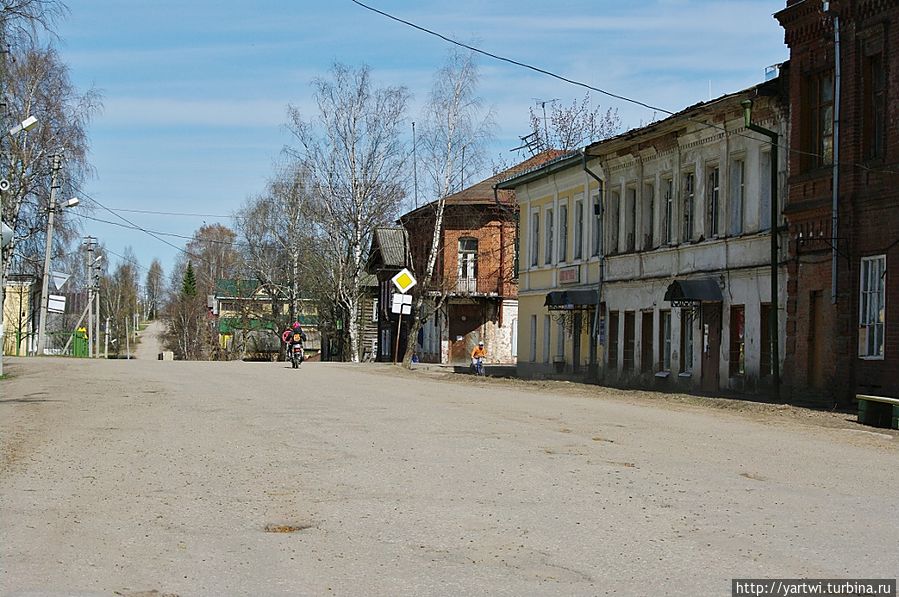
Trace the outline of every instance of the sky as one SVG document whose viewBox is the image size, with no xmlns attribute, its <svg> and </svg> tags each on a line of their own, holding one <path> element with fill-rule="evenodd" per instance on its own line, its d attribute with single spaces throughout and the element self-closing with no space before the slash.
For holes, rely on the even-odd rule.
<svg viewBox="0 0 899 597">
<path fill-rule="evenodd" d="M 130 247 L 144 269 L 157 257 L 168 276 L 183 243 L 203 224 L 231 224 L 230 216 L 249 198 L 262 192 L 293 139 L 286 127 L 288 103 L 297 106 L 306 117 L 315 116 L 311 79 L 326 76 L 333 63 L 370 66 L 376 86 L 404 85 L 412 94 L 408 121 L 416 120 L 434 77 L 452 47 L 447 42 L 362 8 L 350 0 L 309 1 L 183 0 L 66 0 L 70 13 L 57 24 L 57 46 L 74 82 L 82 91 L 93 87 L 102 94 L 103 108 L 89 124 L 91 176 L 81 188 L 83 195 L 142 228 L 175 236 L 158 235 L 171 245 L 143 232 L 81 218 L 84 235 L 96 236 L 116 260 Z M 481 49 L 673 112 L 695 103 L 752 86 L 764 80 L 764 68 L 788 59 L 782 30 L 772 14 L 784 7 L 785 0 L 555 0 L 472 0 L 438 1 L 363 0 L 366 4 Z M 583 97 L 586 89 L 516 66 L 480 55 L 479 97 L 495 116 L 495 137 L 486 153 L 512 161 L 521 136 L 528 132 L 528 112 L 540 101 L 572 102 Z M 617 109 L 625 131 L 665 115 L 591 91 L 592 104 Z M 94 204 L 94 212 L 75 212 L 123 224 L 123 220 Z"/>
</svg>

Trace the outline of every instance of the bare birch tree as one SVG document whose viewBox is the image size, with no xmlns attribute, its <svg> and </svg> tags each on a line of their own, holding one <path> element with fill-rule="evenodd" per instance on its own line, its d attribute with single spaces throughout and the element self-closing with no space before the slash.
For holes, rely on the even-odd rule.
<svg viewBox="0 0 899 597">
<path fill-rule="evenodd" d="M 16 117 L 0 123 L 0 177 L 9 181 L 9 188 L 2 196 L 2 221 L 13 229 L 13 241 L 3 249 L 0 277 L 0 305 L 7 275 L 11 271 L 41 277 L 46 236 L 51 180 L 52 154 L 61 153 L 64 159 L 57 181 L 59 185 L 58 198 L 63 201 L 75 195 L 75 189 L 89 173 L 87 158 L 87 123 L 99 105 L 99 96 L 92 91 L 82 94 L 76 90 L 69 79 L 68 70 L 53 49 L 29 48 L 23 52 L 14 51 L 11 55 L 0 58 L 5 67 L 2 92 L 7 114 Z M 77 223 L 63 209 L 56 220 L 51 257 L 55 260 L 61 258 L 78 235 Z M 39 118 L 38 127 L 15 135 L 5 135 L 5 131 L 29 116 Z"/>
<path fill-rule="evenodd" d="M 150 320 L 156 319 L 163 299 L 164 290 L 163 271 L 162 265 L 158 259 L 154 258 L 146 274 L 144 291 L 145 301 L 145 319 Z"/>
<path fill-rule="evenodd" d="M 313 236 L 314 225 L 309 221 L 310 197 L 308 170 L 295 163 L 281 169 L 269 183 L 266 192 L 248 200 L 237 213 L 236 223 L 241 239 L 240 245 L 243 258 L 245 275 L 257 281 L 270 298 L 270 311 L 266 321 L 277 336 L 289 323 L 299 319 L 301 297 L 312 294 L 313 286 L 310 282 L 315 269 L 310 265 L 315 261 L 316 247 Z M 289 307 L 287 314 L 282 313 L 285 302 Z"/>
<path fill-rule="evenodd" d="M 433 194 L 437 199 L 432 204 L 435 212 L 433 234 L 424 268 L 415 267 L 419 284 L 416 288 L 408 341 L 403 361 L 404 366 L 411 367 L 416 338 L 422 323 L 422 303 L 431 289 L 442 236 L 446 197 L 466 186 L 469 178 L 482 170 L 484 142 L 490 137 L 493 125 L 491 114 L 483 112 L 476 90 L 479 78 L 478 68 L 472 53 L 451 52 L 444 66 L 436 73 L 424 114 L 420 145 L 423 165 Z"/>
<path fill-rule="evenodd" d="M 409 94 L 404 87 L 375 88 L 367 65 L 356 69 L 335 63 L 328 78 L 318 78 L 312 84 L 319 114 L 307 121 L 296 106 L 289 107 L 289 125 L 299 146 L 288 150 L 309 172 L 312 195 L 312 215 L 315 225 L 317 253 L 328 263 L 325 281 L 344 316 L 352 361 L 360 361 L 360 343 L 359 311 L 366 254 L 374 227 L 394 219 L 404 198 L 408 168 L 400 135 Z"/>
</svg>

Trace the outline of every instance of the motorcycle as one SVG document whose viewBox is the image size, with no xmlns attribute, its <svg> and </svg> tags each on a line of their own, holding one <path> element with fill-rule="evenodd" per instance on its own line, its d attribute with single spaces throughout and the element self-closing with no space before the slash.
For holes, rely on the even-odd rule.
<svg viewBox="0 0 899 597">
<path fill-rule="evenodd" d="M 294 369 L 298 368 L 304 359 L 304 351 L 302 343 L 293 343 L 289 348 L 291 363 Z"/>
</svg>

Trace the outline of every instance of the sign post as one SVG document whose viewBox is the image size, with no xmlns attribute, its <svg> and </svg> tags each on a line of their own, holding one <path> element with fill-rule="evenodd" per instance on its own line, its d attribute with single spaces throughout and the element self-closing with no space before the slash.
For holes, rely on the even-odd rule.
<svg viewBox="0 0 899 597">
<path fill-rule="evenodd" d="M 400 293 L 393 295 L 391 312 L 398 314 L 397 323 L 397 329 L 394 354 L 393 364 L 397 365 L 397 360 L 399 348 L 399 341 L 401 333 L 402 316 L 411 314 L 412 296 L 406 293 L 418 283 L 412 274 L 408 269 L 404 268 L 391 279 L 392 282 Z"/>
</svg>

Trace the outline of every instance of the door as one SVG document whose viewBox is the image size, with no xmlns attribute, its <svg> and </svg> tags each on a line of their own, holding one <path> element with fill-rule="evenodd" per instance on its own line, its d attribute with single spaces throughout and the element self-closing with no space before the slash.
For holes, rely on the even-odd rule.
<svg viewBox="0 0 899 597">
<path fill-rule="evenodd" d="M 479 332 L 482 310 L 479 305 L 449 305 L 448 311 L 449 315 L 450 364 L 459 365 L 466 365 L 470 363 L 470 356 L 471 352 L 481 338 Z M 488 351 L 488 361 L 490 356 Z"/>
<path fill-rule="evenodd" d="M 722 322 L 722 303 L 702 303 L 701 312 L 702 356 L 701 389 L 707 392 L 715 392 L 719 391 L 721 326 Z"/>
<path fill-rule="evenodd" d="M 641 372 L 646 373 L 652 373 L 653 367 L 653 311 L 644 311 L 642 315 L 641 346 Z"/>
<path fill-rule="evenodd" d="M 824 370 L 822 362 L 823 358 L 824 321 L 822 299 L 822 292 L 819 290 L 810 292 L 809 313 L 808 348 L 807 352 L 808 356 L 807 370 L 809 378 L 808 382 L 810 387 L 819 390 L 824 389 L 825 380 Z"/>
<path fill-rule="evenodd" d="M 572 340 L 573 344 L 572 353 L 572 371 L 576 373 L 579 369 L 581 358 L 581 329 L 583 321 L 583 315 L 579 312 L 575 312 L 573 316 L 573 321 Z"/>
</svg>

